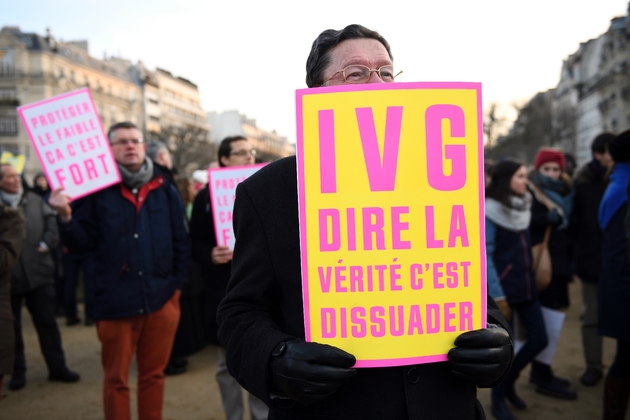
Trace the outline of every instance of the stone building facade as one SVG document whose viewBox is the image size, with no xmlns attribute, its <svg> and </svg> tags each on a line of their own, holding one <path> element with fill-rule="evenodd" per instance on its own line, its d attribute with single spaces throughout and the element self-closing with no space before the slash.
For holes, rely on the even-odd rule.
<svg viewBox="0 0 630 420">
<path fill-rule="evenodd" d="M 28 180 L 41 168 L 17 113 L 16 107 L 30 103 L 83 87 L 89 87 L 105 128 L 113 122 L 127 120 L 141 124 L 142 110 L 141 102 L 142 96 L 141 87 L 134 83 L 128 72 L 121 71 L 118 67 L 92 57 L 88 54 L 86 41 L 61 43 L 55 40 L 49 32 L 46 37 L 31 33 L 23 33 L 16 27 L 4 27 L 0 32 L 0 150 L 26 155 L 25 174 Z"/>
<path fill-rule="evenodd" d="M 591 159 L 590 144 L 597 135 L 603 132 L 618 133 L 630 129 L 630 4 L 627 16 L 613 18 L 607 32 L 594 39 L 581 43 L 577 51 L 563 61 L 559 83 L 549 98 L 549 92 L 543 93 L 551 100 L 547 117 L 551 122 L 549 133 L 539 138 L 536 142 L 542 146 L 558 147 L 574 156 L 579 164 Z M 496 148 L 488 152 L 488 156 L 521 155 L 527 158 L 530 164 L 531 144 L 522 143 L 524 138 L 514 135 L 529 118 L 519 116 L 510 133 L 499 140 Z M 538 93 L 522 111 L 541 99 Z M 543 107 L 539 114 L 548 108 Z"/>
<path fill-rule="evenodd" d="M 138 125 L 149 136 L 171 127 L 191 127 L 207 140 L 209 126 L 203 110 L 197 86 L 184 78 L 173 76 L 170 72 L 160 69 L 153 71 L 146 69 L 141 62 L 134 65 L 128 60 L 112 57 L 99 60 L 89 54 L 87 41 L 64 42 L 56 40 L 48 30 L 46 36 L 23 32 L 17 27 L 3 27 L 0 31 L 0 150 L 23 154 L 26 158 L 25 175 L 29 181 L 41 168 L 17 114 L 16 107 L 84 87 L 89 87 L 104 128 L 121 121 L 130 121 Z"/>
</svg>

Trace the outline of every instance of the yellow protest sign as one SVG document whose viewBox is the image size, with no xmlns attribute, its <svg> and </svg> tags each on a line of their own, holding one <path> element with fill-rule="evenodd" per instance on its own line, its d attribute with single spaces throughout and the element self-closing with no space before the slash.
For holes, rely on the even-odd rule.
<svg viewBox="0 0 630 420">
<path fill-rule="evenodd" d="M 12 165 L 18 174 L 22 174 L 25 164 L 25 156 L 22 154 L 18 154 L 14 155 L 13 153 L 7 151 L 3 151 L 0 156 L 0 163 L 7 163 Z"/>
<path fill-rule="evenodd" d="M 307 340 L 337 346 L 355 355 L 358 367 L 390 366 L 443 361 L 457 336 L 463 332 L 485 327 L 486 310 L 485 255 L 483 199 L 483 151 L 481 113 L 481 86 L 475 83 L 390 83 L 297 90 L 297 159 L 305 330 Z"/>
</svg>

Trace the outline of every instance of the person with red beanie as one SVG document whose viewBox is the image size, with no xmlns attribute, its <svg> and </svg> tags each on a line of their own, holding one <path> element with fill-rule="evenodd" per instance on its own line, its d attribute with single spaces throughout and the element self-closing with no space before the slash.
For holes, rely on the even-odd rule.
<svg viewBox="0 0 630 420">
<path fill-rule="evenodd" d="M 535 169 L 538 171 L 544 164 L 551 163 L 557 163 L 561 171 L 563 172 L 565 171 L 566 163 L 565 158 L 563 152 L 557 149 L 551 148 L 541 148 L 538 152 L 535 158 Z"/>
<path fill-rule="evenodd" d="M 568 283 L 571 279 L 572 275 L 569 264 L 568 227 L 571 214 L 573 195 L 570 177 L 564 172 L 566 163 L 564 154 L 560 150 L 552 148 L 541 148 L 538 152 L 535 159 L 535 169 L 530 175 L 530 188 L 533 198 L 531 211 L 532 215 L 530 224 L 531 242 L 533 246 L 543 242 L 548 229 L 550 230 L 548 242 L 549 253 L 551 258 L 552 274 L 551 282 L 545 289 L 539 292 L 539 299 L 542 306 L 552 309 L 558 309 L 569 306 L 568 295 Z M 563 399 L 577 399 L 576 391 L 570 390 L 568 380 L 554 376 L 549 365 L 534 360 L 531 371 L 530 382 L 535 383 L 537 392 L 546 395 Z"/>
</svg>

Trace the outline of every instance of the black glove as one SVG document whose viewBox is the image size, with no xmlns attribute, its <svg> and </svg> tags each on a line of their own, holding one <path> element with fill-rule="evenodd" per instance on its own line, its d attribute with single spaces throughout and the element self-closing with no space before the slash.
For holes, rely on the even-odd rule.
<svg viewBox="0 0 630 420">
<path fill-rule="evenodd" d="M 279 343 L 273 351 L 269 369 L 269 375 L 272 391 L 277 392 L 304 405 L 309 405 L 323 400 L 333 394 L 342 385 L 356 375 L 356 369 L 350 368 L 357 362 L 354 356 L 342 350 L 332 346 L 306 342 L 297 339 Z"/>
<path fill-rule="evenodd" d="M 474 383 L 480 387 L 487 387 L 498 381 L 509 367 L 513 356 L 513 348 L 508 332 L 501 327 L 494 324 L 488 324 L 488 328 L 466 332 L 458 336 L 455 341 L 455 347 L 449 351 L 448 356 L 452 373 Z"/>
<path fill-rule="evenodd" d="M 555 226 L 560 225 L 562 221 L 562 217 L 561 216 L 556 209 L 553 209 L 548 211 L 547 216 L 547 220 L 550 225 Z"/>
</svg>

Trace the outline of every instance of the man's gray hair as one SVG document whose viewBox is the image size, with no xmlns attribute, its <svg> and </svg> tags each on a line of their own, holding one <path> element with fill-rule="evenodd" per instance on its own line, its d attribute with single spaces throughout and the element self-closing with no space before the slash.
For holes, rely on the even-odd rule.
<svg viewBox="0 0 630 420">
<path fill-rule="evenodd" d="M 169 150 L 165 143 L 159 140 L 152 140 L 147 143 L 146 148 L 146 155 L 155 162 L 158 158 L 159 154 L 162 150 Z"/>
</svg>

